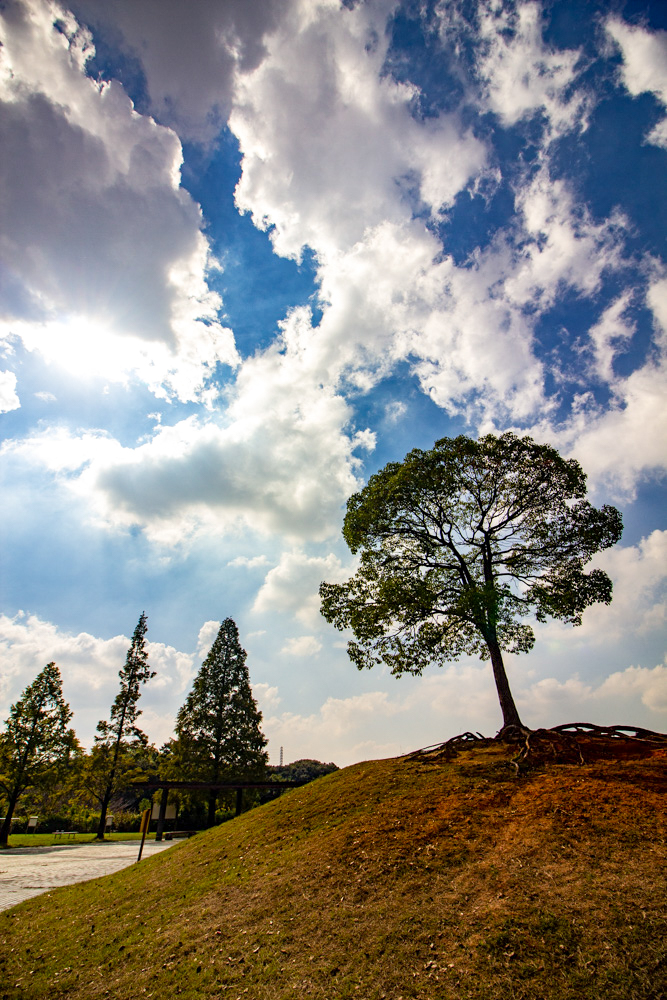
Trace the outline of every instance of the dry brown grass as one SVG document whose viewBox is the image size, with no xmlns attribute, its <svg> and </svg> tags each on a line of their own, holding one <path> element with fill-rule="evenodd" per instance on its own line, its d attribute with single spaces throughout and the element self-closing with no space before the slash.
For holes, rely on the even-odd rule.
<svg viewBox="0 0 667 1000">
<path fill-rule="evenodd" d="M 665 967 L 665 755 L 632 760 L 598 760 L 591 765 L 545 764 L 517 777 L 508 761 L 513 751 L 494 745 L 468 748 L 449 763 L 425 757 L 363 763 L 328 776 L 119 874 L 37 898 L 0 917 L 0 933 L 6 933 L 0 991 L 3 1000 L 134 998 L 285 1000 L 298 997 L 404 1000 L 497 1000 L 588 1000 L 657 1000 L 667 995 Z"/>
</svg>

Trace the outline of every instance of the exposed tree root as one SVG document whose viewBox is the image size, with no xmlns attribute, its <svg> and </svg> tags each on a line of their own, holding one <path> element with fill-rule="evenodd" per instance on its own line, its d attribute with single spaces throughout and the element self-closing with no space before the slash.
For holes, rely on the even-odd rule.
<svg viewBox="0 0 667 1000">
<path fill-rule="evenodd" d="M 420 749 L 404 755 L 405 759 L 435 762 L 452 760 L 462 751 L 470 748 L 502 744 L 516 746 L 517 752 L 509 763 L 517 773 L 528 767 L 547 762 L 574 764 L 583 764 L 606 759 L 615 760 L 636 759 L 654 756 L 667 756 L 667 735 L 638 727 L 623 725 L 602 726 L 578 722 L 534 730 L 516 726 L 503 728 L 495 737 L 485 737 L 479 733 L 466 732 L 453 737 L 443 743 Z"/>
</svg>

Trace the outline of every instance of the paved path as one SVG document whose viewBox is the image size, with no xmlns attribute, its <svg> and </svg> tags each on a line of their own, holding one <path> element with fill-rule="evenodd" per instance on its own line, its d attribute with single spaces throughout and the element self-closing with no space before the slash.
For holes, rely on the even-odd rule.
<svg viewBox="0 0 667 1000">
<path fill-rule="evenodd" d="M 28 848 L 15 848 L 8 851 L 0 851 L 0 910 L 7 909 L 25 900 L 54 888 L 99 877 L 119 870 L 136 862 L 140 841 L 111 841 L 81 845 L 62 845 Z M 174 841 L 145 841 L 142 859 L 173 846 Z"/>
</svg>

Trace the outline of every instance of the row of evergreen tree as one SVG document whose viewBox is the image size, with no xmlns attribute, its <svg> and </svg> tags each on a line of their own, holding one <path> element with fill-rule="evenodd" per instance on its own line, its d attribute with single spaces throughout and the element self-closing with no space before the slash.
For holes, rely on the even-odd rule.
<svg viewBox="0 0 667 1000">
<path fill-rule="evenodd" d="M 225 619 L 177 717 L 174 738 L 159 751 L 150 745 L 146 735 L 138 726 L 140 689 L 155 675 L 148 662 L 146 645 L 147 615 L 142 613 L 133 635 L 124 666 L 119 672 L 120 686 L 107 720 L 98 722 L 94 745 L 85 755 L 70 724 L 73 714 L 64 698 L 60 673 L 54 661 L 47 664 L 12 707 L 0 738 L 0 792 L 5 803 L 5 816 L 0 829 L 0 846 L 6 846 L 17 805 L 27 791 L 56 785 L 74 764 L 80 780 L 99 806 L 98 838 L 103 839 L 110 802 L 120 790 L 149 773 L 164 778 L 209 782 L 256 779 L 262 776 L 269 760 L 261 727 L 262 716 L 253 697 L 246 662 L 246 653 L 240 644 L 237 626 L 232 618 Z M 208 825 L 214 824 L 217 795 L 213 790 L 208 796 Z"/>
</svg>

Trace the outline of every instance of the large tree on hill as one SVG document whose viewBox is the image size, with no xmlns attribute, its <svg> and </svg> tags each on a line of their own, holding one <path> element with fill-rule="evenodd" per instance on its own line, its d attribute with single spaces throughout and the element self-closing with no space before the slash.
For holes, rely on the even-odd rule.
<svg viewBox="0 0 667 1000">
<path fill-rule="evenodd" d="M 622 531 L 621 514 L 611 505 L 596 509 L 586 499 L 586 477 L 576 460 L 564 460 L 554 448 L 507 432 L 500 437 L 489 434 L 476 441 L 464 436 L 440 439 L 430 451 L 412 450 L 402 463 L 390 463 L 370 479 L 366 487 L 349 499 L 342 533 L 353 553 L 361 552 L 360 568 L 346 584 L 321 584 L 322 614 L 339 629 L 351 628 L 356 638 L 347 645 L 350 657 L 359 669 L 384 661 L 394 673 L 420 674 L 429 662 L 441 663 L 475 653 L 490 659 L 503 717 L 503 729 L 521 725 L 504 666 L 502 652 L 528 652 L 534 644 L 534 632 L 525 619 L 531 612 L 540 623 L 550 616 L 578 626 L 586 606 L 611 600 L 612 583 L 600 568 L 584 573 L 584 566 L 596 553 L 618 542 Z"/>
<path fill-rule="evenodd" d="M 78 753 L 79 747 L 74 730 L 67 727 L 73 715 L 63 697 L 60 673 L 54 662 L 49 662 L 24 692 L 21 697 L 10 709 L 10 714 L 0 738 L 0 789 L 7 801 L 4 820 L 0 829 L 0 846 L 7 846 L 13 815 L 19 798 L 27 788 L 57 780 L 73 754 Z"/>
<path fill-rule="evenodd" d="M 177 716 L 173 761 L 179 772 L 193 780 L 212 783 L 236 780 L 250 780 L 263 774 L 267 761 L 266 740 L 260 728 L 262 717 L 252 693 L 246 661 L 246 652 L 240 645 L 237 626 L 230 617 L 222 622 L 216 638 L 194 681 L 192 689 Z M 208 799 L 208 824 L 213 826 L 218 792 L 211 790 Z"/>
<path fill-rule="evenodd" d="M 112 705 L 109 721 L 101 720 L 98 724 L 94 747 L 91 753 L 90 783 L 99 800 L 101 809 L 97 837 L 103 840 L 109 803 L 119 784 L 127 780 L 127 765 L 135 766 L 136 750 L 147 745 L 147 736 L 135 725 L 141 710 L 136 706 L 141 693 L 141 686 L 156 674 L 149 666 L 145 640 L 147 616 L 143 612 L 135 629 L 123 668 L 119 671 L 120 689 Z"/>
</svg>

